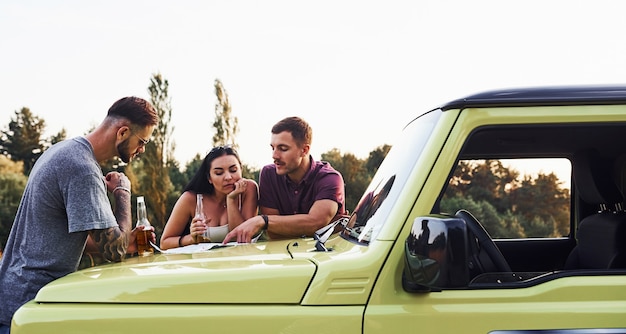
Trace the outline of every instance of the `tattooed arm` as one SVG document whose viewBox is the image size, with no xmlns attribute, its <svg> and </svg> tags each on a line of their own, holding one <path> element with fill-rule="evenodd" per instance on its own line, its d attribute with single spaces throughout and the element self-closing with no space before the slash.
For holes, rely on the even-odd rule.
<svg viewBox="0 0 626 334">
<path fill-rule="evenodd" d="M 129 250 L 133 238 L 131 204 L 130 182 L 126 176 L 122 173 L 111 172 L 106 176 L 105 180 L 108 190 L 112 192 L 115 200 L 114 212 L 118 225 L 107 229 L 89 231 L 89 235 L 101 255 L 108 261 L 120 262 L 128 251 L 133 251 L 136 246 L 134 242 Z"/>
</svg>

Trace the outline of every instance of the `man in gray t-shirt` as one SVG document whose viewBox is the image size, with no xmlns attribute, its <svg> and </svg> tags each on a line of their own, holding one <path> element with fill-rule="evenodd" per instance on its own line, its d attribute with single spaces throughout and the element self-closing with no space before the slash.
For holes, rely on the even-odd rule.
<svg viewBox="0 0 626 334">
<path fill-rule="evenodd" d="M 136 252 L 135 235 L 132 226 L 130 180 L 122 173 L 112 172 L 104 176 L 98 162 L 107 160 L 117 156 L 124 162 L 128 162 L 138 154 L 143 153 L 151 135 L 158 122 L 158 117 L 152 106 L 145 100 L 134 97 L 127 97 L 119 100 L 113 104 L 103 122 L 91 133 L 86 136 L 66 140 L 56 144 L 44 152 L 35 164 L 29 176 L 0 264 L 0 332 L 7 331 L 16 310 L 34 297 L 44 285 L 76 270 L 85 248 L 99 252 L 107 261 L 121 261 L 126 253 Z M 115 201 L 114 209 L 109 201 L 107 193 L 112 192 Z"/>
</svg>

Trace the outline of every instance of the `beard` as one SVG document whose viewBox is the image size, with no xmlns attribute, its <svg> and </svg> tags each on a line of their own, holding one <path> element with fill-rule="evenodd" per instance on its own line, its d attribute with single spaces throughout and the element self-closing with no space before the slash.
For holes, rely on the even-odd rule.
<svg viewBox="0 0 626 334">
<path fill-rule="evenodd" d="M 129 152 L 129 140 L 127 139 L 117 145 L 118 157 L 125 163 L 129 163 L 132 157 L 130 153 Z"/>
</svg>

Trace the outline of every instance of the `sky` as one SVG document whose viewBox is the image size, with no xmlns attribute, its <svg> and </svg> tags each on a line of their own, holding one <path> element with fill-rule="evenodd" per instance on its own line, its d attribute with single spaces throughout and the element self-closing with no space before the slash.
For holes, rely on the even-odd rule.
<svg viewBox="0 0 626 334">
<path fill-rule="evenodd" d="M 238 145 L 242 163 L 258 168 L 271 162 L 270 127 L 286 116 L 301 116 L 313 127 L 312 153 L 315 159 L 332 148 L 364 158 L 379 145 L 393 144 L 396 136 L 411 119 L 448 101 L 487 90 L 531 86 L 626 83 L 626 31 L 623 18 L 626 2 L 599 0 L 457 1 L 437 0 L 318 0 L 314 1 L 190 0 L 145 0 L 71 1 L 1 0 L 0 7 L 0 126 L 3 131 L 22 106 L 46 121 L 46 137 L 65 129 L 70 137 L 81 135 L 101 122 L 111 104 L 121 97 L 133 95 L 149 99 L 148 87 L 153 74 L 160 73 L 169 83 L 175 157 L 183 166 L 197 154 L 204 156 L 212 146 L 215 97 L 213 82 L 221 79 L 239 123 Z"/>
</svg>

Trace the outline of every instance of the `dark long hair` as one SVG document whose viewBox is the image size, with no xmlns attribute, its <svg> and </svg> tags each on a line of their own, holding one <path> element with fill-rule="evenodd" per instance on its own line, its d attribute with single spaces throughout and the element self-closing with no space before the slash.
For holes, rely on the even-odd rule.
<svg viewBox="0 0 626 334">
<path fill-rule="evenodd" d="M 229 146 L 217 146 L 212 149 L 205 157 L 199 169 L 192 178 L 183 190 L 182 192 L 191 191 L 197 194 L 208 194 L 212 195 L 216 192 L 214 186 L 208 180 L 211 164 L 216 158 L 227 155 L 231 155 L 235 156 L 241 167 L 241 162 L 238 154 L 236 150 Z"/>
</svg>

